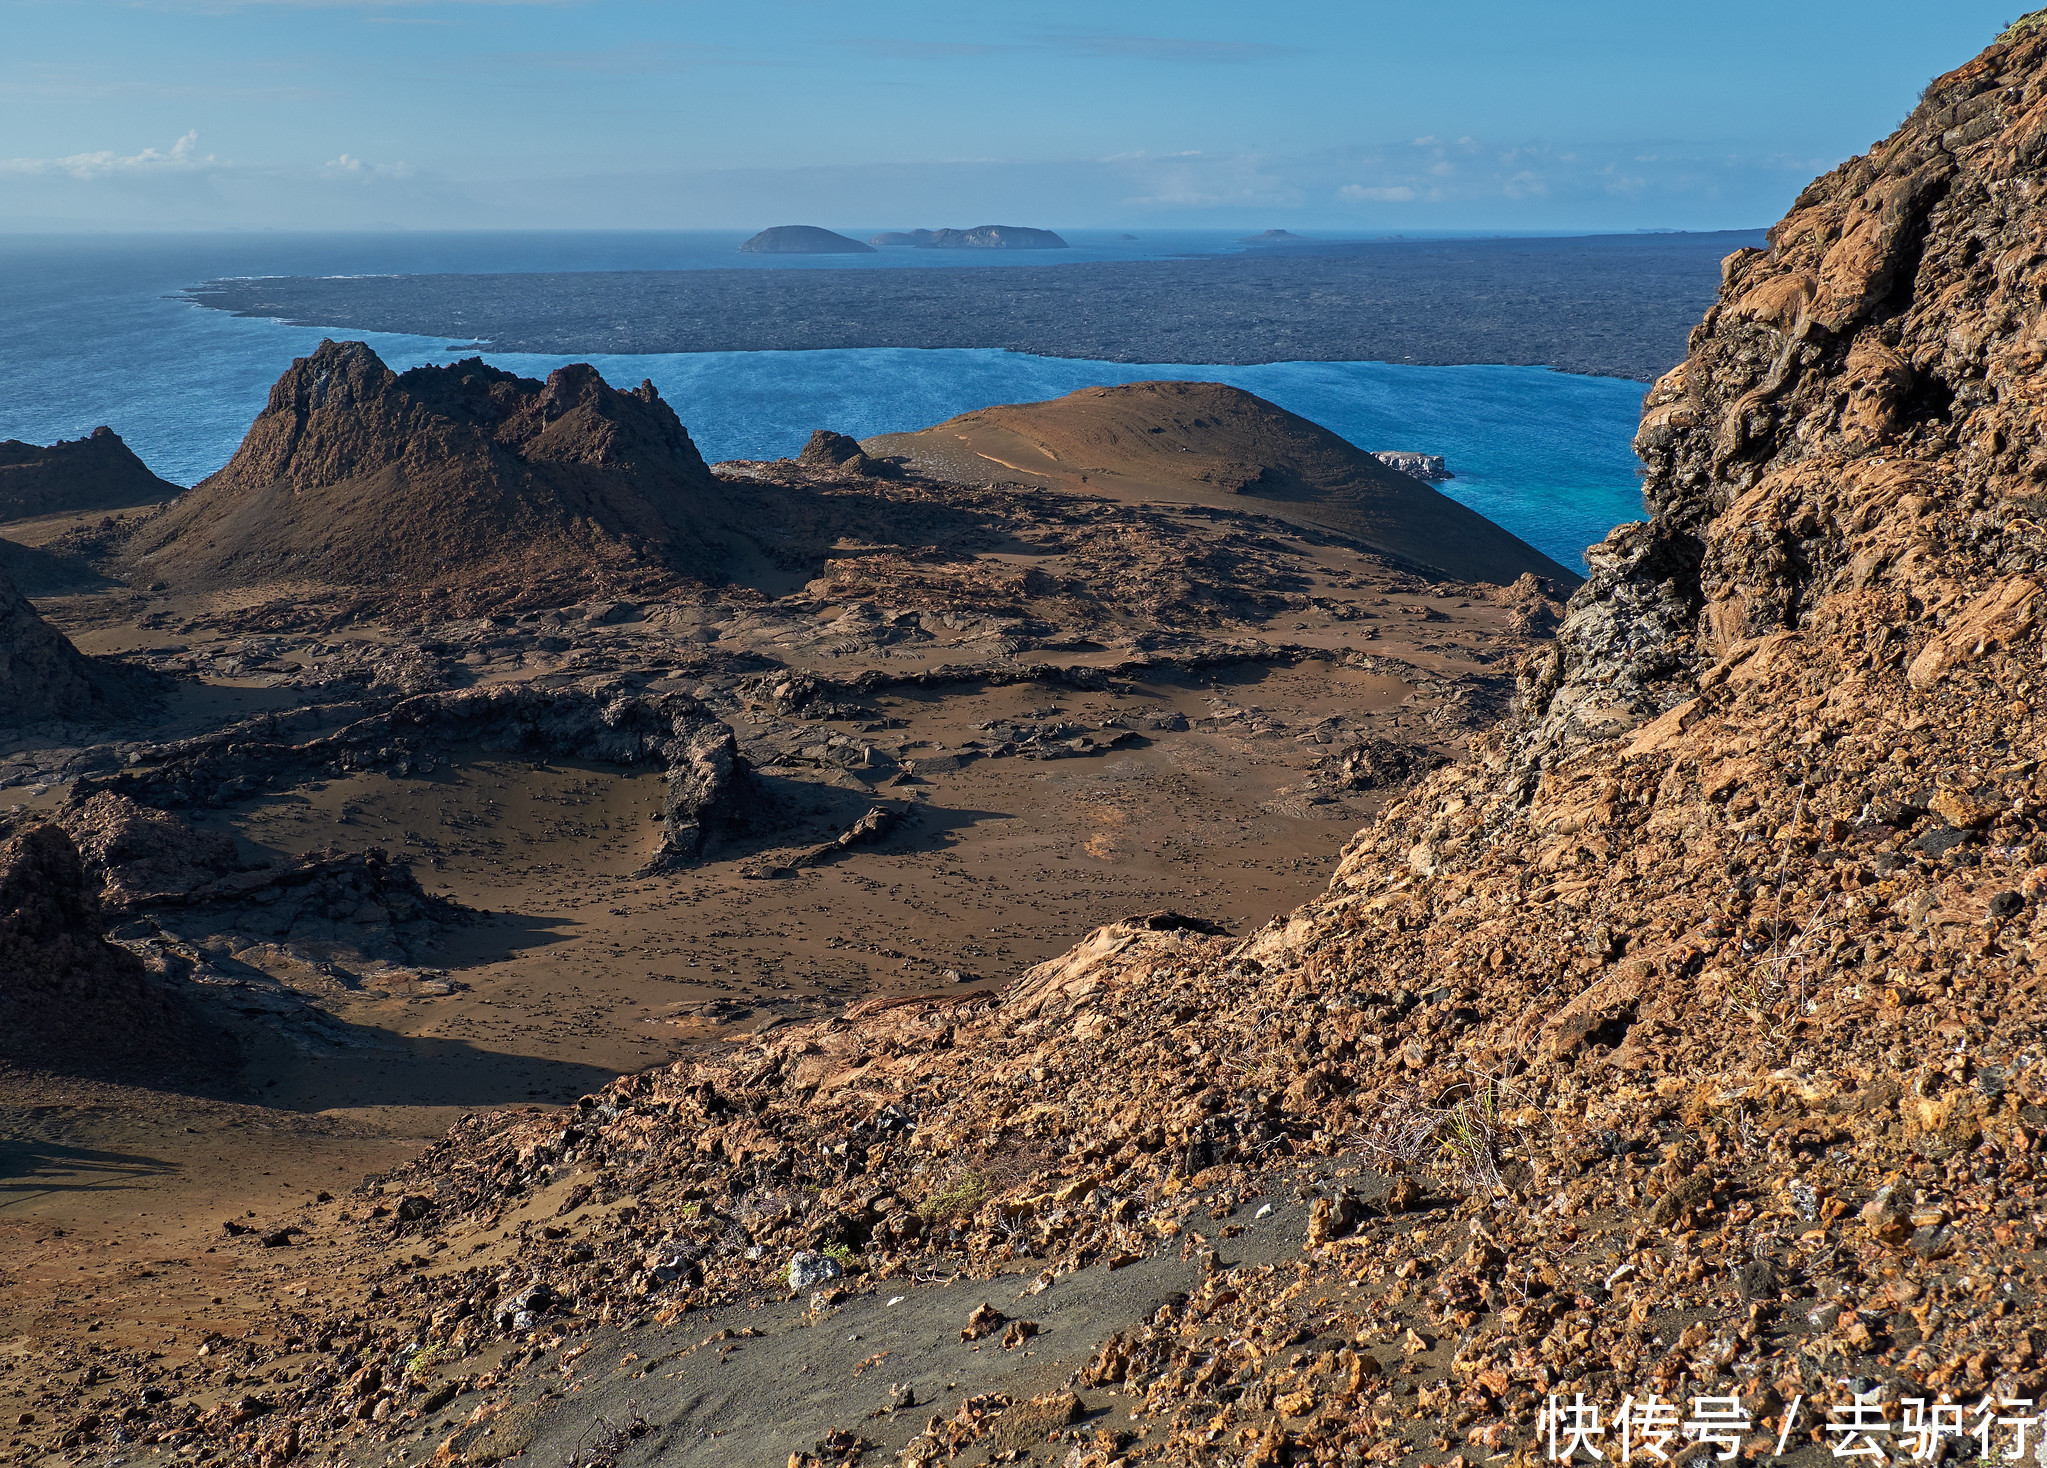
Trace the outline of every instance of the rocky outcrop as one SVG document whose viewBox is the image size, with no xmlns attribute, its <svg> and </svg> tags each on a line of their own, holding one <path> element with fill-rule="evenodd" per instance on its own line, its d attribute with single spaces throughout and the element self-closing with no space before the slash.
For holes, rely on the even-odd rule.
<svg viewBox="0 0 2047 1468">
<path fill-rule="evenodd" d="M 0 569 L 0 727 L 54 722 L 101 723 L 129 717 L 152 698 L 156 685 L 147 673 L 83 656 L 61 633 L 49 626 Z"/>
<path fill-rule="evenodd" d="M 80 781 L 81 795 L 109 792 L 151 808 L 218 807 L 263 792 L 356 771 L 379 771 L 398 777 L 430 774 L 468 748 L 535 758 L 577 758 L 630 766 L 659 765 L 669 780 L 660 850 L 649 870 L 669 869 L 695 861 L 716 832 L 744 822 L 758 791 L 729 727 L 713 718 L 693 699 L 681 693 L 642 693 L 597 680 L 568 688 L 502 685 L 412 697 L 327 735 L 295 743 L 260 725 L 162 747 L 138 767 L 99 781 Z"/>
<path fill-rule="evenodd" d="M 17 440 L 0 441 L 0 523 L 46 516 L 115 510 L 160 503 L 181 494 L 181 488 L 155 475 L 110 427 L 101 426 L 85 437 L 40 447 Z"/>
<path fill-rule="evenodd" d="M 196 1019 L 177 996 L 151 980 L 137 958 L 102 938 L 102 913 L 73 845 L 60 827 L 45 823 L 0 842 L 0 1056 L 15 1063 L 44 1068 L 168 1077 L 218 1069 L 231 1058 L 231 1048 L 219 1033 Z"/>
<path fill-rule="evenodd" d="M 202 832 L 181 817 L 108 791 L 98 791 L 60 813 L 55 820 L 72 839 L 85 873 L 98 885 L 100 902 L 115 910 L 129 909 L 155 898 L 187 895 L 242 870 L 234 840 L 223 832 Z"/>
<path fill-rule="evenodd" d="M 874 477 L 892 477 L 898 472 L 894 464 L 868 457 L 858 441 L 847 435 L 830 430 L 821 429 L 814 432 L 799 455 L 798 462 L 810 468 Z"/>
<path fill-rule="evenodd" d="M 920 228 L 909 231 L 888 231 L 869 237 L 868 244 L 879 247 L 897 247 L 921 245 L 932 239 L 933 231 Z"/>
<path fill-rule="evenodd" d="M 135 944 L 136 950 L 174 978 L 188 975 L 188 962 L 221 971 L 221 950 L 263 942 L 296 949 L 300 953 L 376 963 L 420 963 L 445 932 L 475 918 L 471 911 L 425 891 L 408 863 L 395 860 L 381 847 L 359 852 L 321 851 L 270 867 L 234 871 L 188 889 L 143 893 L 121 886 L 132 874 L 119 866 L 109 870 L 110 888 L 120 899 L 107 902 L 107 915 L 135 920 L 150 936 Z"/>
<path fill-rule="evenodd" d="M 1808 186 L 1770 234 L 1770 248 L 1729 255 L 1719 298 L 1694 333 L 1689 357 L 1650 390 L 1637 440 L 1653 522 L 1613 532 L 1531 692 L 1535 758 L 1552 755 L 1576 728 L 1611 732 L 1617 722 L 1652 717 L 1690 693 L 1689 678 L 1757 637 L 1826 626 L 1849 604 L 1893 627 L 1891 642 L 1923 620 L 1937 629 L 1979 614 L 1991 649 L 2030 626 L 2030 598 L 2011 589 L 2047 561 L 2040 506 L 2047 502 L 2047 426 L 2040 383 L 2047 358 L 2036 305 L 2047 271 L 2029 252 L 2047 217 L 2030 193 L 2032 170 L 2047 151 L 2047 105 L 2039 91 L 2047 34 L 2018 28 L 1972 63 L 1935 81 L 1897 133 Z M 1984 595 L 2015 610 L 2010 619 L 1976 605 Z"/>
<path fill-rule="evenodd" d="M 500 371 L 477 359 L 394 374 L 365 344 L 328 342 L 283 374 L 229 465 L 137 529 L 120 553 L 131 580 L 187 591 L 309 583 L 350 589 L 379 603 L 429 602 L 459 610 L 568 603 L 651 592 L 685 578 L 717 578 L 739 514 L 652 383 L 620 392 L 583 364 L 557 369 L 544 383 Z"/>
<path fill-rule="evenodd" d="M 813 433 L 799 456 L 799 462 L 822 467 L 835 467 L 865 456 L 858 441 L 847 435 L 826 429 L 819 429 Z"/>
<path fill-rule="evenodd" d="M 1456 477 L 1447 469 L 1444 456 L 1408 451 L 1374 451 L 1372 456 L 1388 467 L 1429 483 L 1445 481 Z"/>
<path fill-rule="evenodd" d="M 115 584 L 94 568 L 88 556 L 64 553 L 0 538 L 0 577 L 12 582 L 17 591 L 29 597 L 49 597 L 112 589 Z M 69 543 L 60 540 L 59 544 L 69 551 Z"/>
<path fill-rule="evenodd" d="M 968 229 L 941 229 L 930 232 L 928 238 L 916 242 L 919 248 L 944 249 L 1068 249 L 1067 241 L 1051 230 L 1017 226 L 984 225 Z"/>
<path fill-rule="evenodd" d="M 802 225 L 769 227 L 737 246 L 741 252 L 765 254 L 855 254 L 874 253 L 873 246 L 816 226 Z"/>
</svg>

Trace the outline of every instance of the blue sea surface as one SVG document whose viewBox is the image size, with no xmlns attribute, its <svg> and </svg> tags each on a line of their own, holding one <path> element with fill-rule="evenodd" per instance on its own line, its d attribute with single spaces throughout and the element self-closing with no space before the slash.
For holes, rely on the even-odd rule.
<svg viewBox="0 0 2047 1468">
<path fill-rule="evenodd" d="M 652 379 L 710 460 L 793 455 L 819 426 L 859 436 L 917 429 L 980 406 L 1053 397 L 1082 387 L 1169 377 L 1227 382 L 1263 396 L 1369 449 L 1405 449 L 1444 455 L 1456 477 L 1441 488 L 1569 567 L 1582 569 L 1584 548 L 1643 512 L 1631 440 L 1644 391 L 1642 383 L 1504 366 L 1421 367 L 1380 363 L 1281 363 L 1242 367 L 1047 359 L 995 350 L 865 349 L 567 357 L 481 352 L 493 364 L 531 376 L 584 359 L 621 387 Z M 0 238 L 0 437 L 47 443 L 109 424 L 163 477 L 188 486 L 222 466 L 232 454 L 278 375 L 328 333 L 208 310 L 175 298 L 178 290 L 214 276 L 666 268 L 815 268 L 856 263 L 996 267 L 1006 263 L 1216 252 L 1234 247 L 1228 235 L 1182 231 L 1132 244 L 1074 234 L 1075 251 L 962 257 L 950 252 L 893 249 L 874 256 L 766 257 L 736 255 L 736 234 L 40 237 Z M 353 332 L 398 370 L 474 352 L 446 339 Z"/>
</svg>

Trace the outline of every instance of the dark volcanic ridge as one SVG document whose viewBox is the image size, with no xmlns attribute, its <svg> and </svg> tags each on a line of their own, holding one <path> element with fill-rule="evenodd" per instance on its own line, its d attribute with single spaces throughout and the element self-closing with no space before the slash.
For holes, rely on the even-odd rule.
<svg viewBox="0 0 2047 1468">
<path fill-rule="evenodd" d="M 135 768 L 88 787 L 156 807 L 217 807 L 263 792 L 375 769 L 399 778 L 449 765 L 465 750 L 480 749 L 539 759 L 598 759 L 626 766 L 654 765 L 665 770 L 667 785 L 661 840 L 647 872 L 686 867 L 725 828 L 743 826 L 758 793 L 729 726 L 711 717 L 695 699 L 677 692 L 641 693 L 602 678 L 584 687 L 497 686 L 412 697 L 315 739 L 293 742 L 283 727 L 243 727 L 158 748 Z"/>
<path fill-rule="evenodd" d="M 14 440 L 0 441 L 0 523 L 54 515 L 129 508 L 163 502 L 181 494 L 181 488 L 152 473 L 120 436 L 104 425 L 85 437 L 41 446 Z"/>
<path fill-rule="evenodd" d="M 1004 535 L 970 505 L 991 479 L 1026 478 L 1080 497 L 1173 502 L 1270 518 L 1344 540 L 1427 576 L 1510 584 L 1525 574 L 1571 586 L 1571 574 L 1503 530 L 1318 426 L 1241 390 L 1216 384 L 1163 382 L 1080 392 L 1056 403 L 1000 408 L 868 445 L 822 429 L 786 468 L 730 464 L 714 475 L 652 384 L 621 393 L 584 363 L 556 370 L 543 385 L 472 360 L 395 374 L 364 344 L 327 342 L 283 374 L 229 465 L 175 502 L 135 522 L 107 520 L 77 556 L 18 550 L 51 592 L 105 589 L 88 578 L 113 573 L 133 588 L 179 596 L 255 592 L 294 622 L 402 609 L 462 616 L 707 594 L 712 586 L 788 592 L 825 572 L 843 544 L 894 545 L 915 560 L 943 541 L 993 551 Z M 925 484 L 903 495 L 882 488 L 906 477 L 901 455 Z"/>
<path fill-rule="evenodd" d="M 993 275 L 953 268 L 768 271 L 757 269 L 221 280 L 193 288 L 191 300 L 237 314 L 342 330 L 374 330 L 489 341 L 493 350 L 557 354 L 793 350 L 870 347 L 999 348 L 1042 356 L 1125 362 L 1211 364 L 1364 360 L 1423 365 L 1508 364 L 1651 381 L 1683 358 L 1690 329 L 1713 300 L 1723 256 L 1763 241 L 1759 231 L 1721 233 L 1540 239 L 1375 242 L 1194 259 L 1008 267 Z"/>
<path fill-rule="evenodd" d="M 543 385 L 472 360 L 395 374 L 364 344 L 327 342 L 281 377 L 230 464 L 132 532 L 118 562 L 130 582 L 184 593 L 254 585 L 312 583 L 441 600 L 474 607 L 575 602 L 593 595 L 645 594 L 686 580 L 719 580 L 733 542 L 729 527 L 741 518 L 673 412 L 649 383 L 629 392 L 613 389 L 587 364 L 559 369 Z"/>
<path fill-rule="evenodd" d="M 1216 383 L 1161 381 L 1080 390 L 1049 402 L 997 406 L 973 411 L 917 433 L 878 436 L 863 445 L 873 458 L 898 458 L 929 478 L 972 480 L 1014 471 L 1072 491 L 1126 499 L 1191 503 L 1264 514 L 1332 533 L 1428 575 L 1505 585 L 1529 574 L 1571 588 L 1578 578 L 1504 529 L 1328 430 L 1241 389 Z"/>
</svg>

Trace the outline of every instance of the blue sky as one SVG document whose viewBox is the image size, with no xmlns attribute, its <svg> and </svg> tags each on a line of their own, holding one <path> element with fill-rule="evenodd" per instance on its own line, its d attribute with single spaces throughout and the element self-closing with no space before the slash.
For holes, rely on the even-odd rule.
<svg viewBox="0 0 2047 1468">
<path fill-rule="evenodd" d="M 857 228 L 1008 222 L 1067 226 L 1279 226 L 1310 230 L 1736 228 L 1772 221 L 1807 180 L 1895 127 L 1930 77 L 1973 56 L 2020 7 L 2001 1 L 1727 0 L 1700 6 L 1588 0 L 1285 1 L 1013 0 L 1003 5 L 844 0 L 0 0 L 8 62 L 0 76 L 0 228 L 752 227 L 801 220 Z"/>
</svg>

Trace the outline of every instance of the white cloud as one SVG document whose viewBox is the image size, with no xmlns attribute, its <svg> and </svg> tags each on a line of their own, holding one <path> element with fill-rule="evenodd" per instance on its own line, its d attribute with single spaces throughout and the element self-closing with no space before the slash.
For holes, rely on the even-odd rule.
<svg viewBox="0 0 2047 1468">
<path fill-rule="evenodd" d="M 1106 163 L 1130 182 L 1122 203 L 1142 209 L 1255 208 L 1296 208 L 1305 201 L 1307 194 L 1273 167 L 1270 159 L 1250 154 L 1211 154 L 1192 150 L 1163 155 L 1140 153 L 1120 155 Z"/>
<path fill-rule="evenodd" d="M 410 178 L 415 170 L 403 160 L 389 164 L 368 162 L 344 151 L 336 158 L 322 166 L 327 174 L 362 179 L 385 178 Z"/>
<path fill-rule="evenodd" d="M 127 176 L 171 172 L 195 172 L 223 166 L 213 154 L 198 154 L 198 132 L 192 129 L 179 138 L 167 152 L 148 146 L 136 154 L 124 155 L 105 150 L 45 159 L 19 158 L 0 160 L 0 172 L 25 175 L 63 174 L 83 180 L 112 176 Z"/>
<path fill-rule="evenodd" d="M 1346 184 L 1338 190 L 1338 197 L 1350 202 L 1410 202 L 1419 196 L 1413 187 L 1405 185 L 1391 186 L 1364 186 L 1356 184 Z"/>
</svg>

